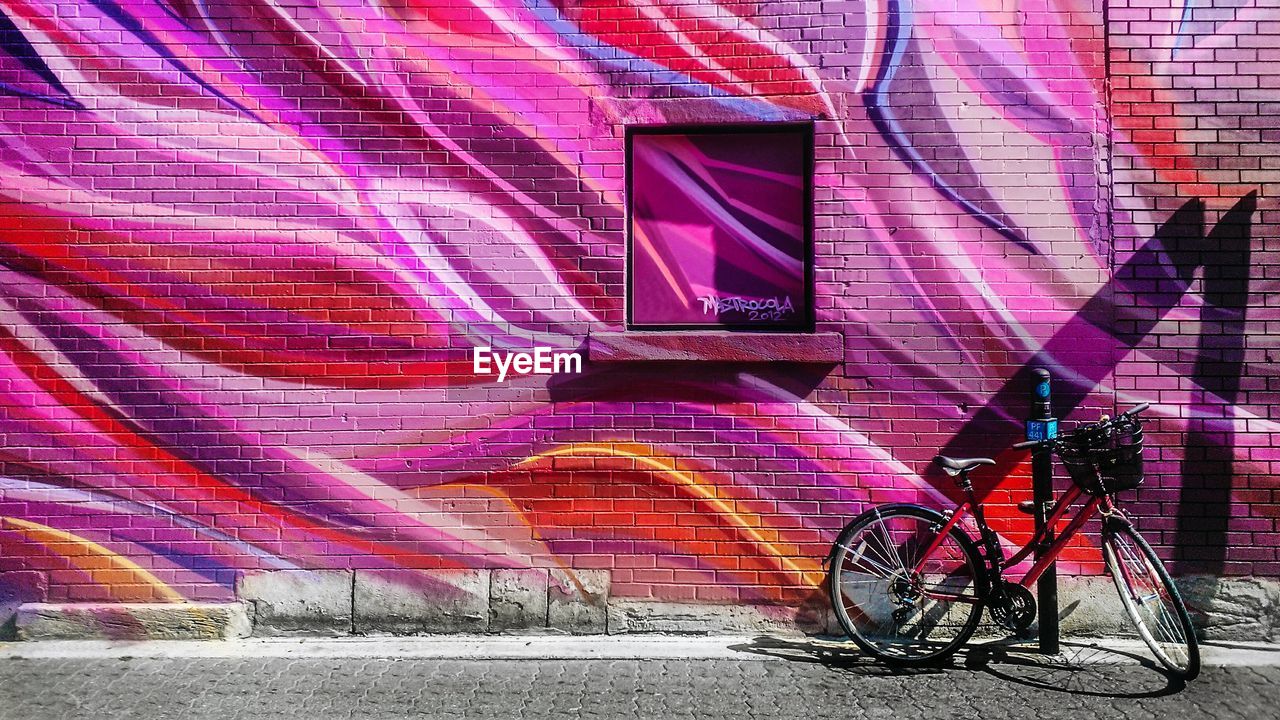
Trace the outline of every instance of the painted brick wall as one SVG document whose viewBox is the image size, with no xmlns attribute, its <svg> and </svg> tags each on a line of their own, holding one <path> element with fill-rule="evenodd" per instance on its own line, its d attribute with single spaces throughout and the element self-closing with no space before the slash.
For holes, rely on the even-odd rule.
<svg viewBox="0 0 1280 720">
<path fill-rule="evenodd" d="M 1041 0 L 734 3 L 535 0 L 531 2 L 175 0 L 0 2 L 0 569 L 47 572 L 52 600 L 227 599 L 239 573 L 280 568 L 570 567 L 611 569 L 614 595 L 726 602 L 820 602 L 821 561 L 836 530 L 871 501 L 941 502 L 953 488 L 928 465 L 935 452 L 995 454 L 1001 465 L 987 475 L 995 520 L 1014 542 L 1026 533 L 1011 504 L 1027 495 L 1025 457 L 1003 449 L 1018 437 L 1030 367 L 1055 370 L 1060 413 L 1084 420 L 1142 400 L 1153 401 L 1154 476 L 1131 500 L 1141 528 L 1186 570 L 1279 575 L 1276 478 L 1280 469 L 1276 227 L 1279 7 L 1274 0 Z M 624 128 L 630 124 L 811 121 L 815 124 L 816 329 L 844 337 L 841 364 L 686 362 L 589 363 L 582 376 L 529 376 L 501 383 L 471 374 L 471 346 L 582 348 L 589 334 L 622 329 L 625 297 Z M 1098 552 L 1087 537 L 1065 559 L 1068 572 L 1097 572 Z"/>
<path fill-rule="evenodd" d="M 1121 0 L 1110 5 L 1108 21 L 1113 116 L 1115 283 L 1123 292 L 1116 331 L 1122 339 L 1115 381 L 1117 388 L 1177 408 L 1160 427 L 1157 475 L 1139 495 L 1143 512 L 1154 517 L 1143 528 L 1178 549 L 1171 555 L 1183 571 L 1272 574 L 1277 572 L 1276 478 L 1278 454 L 1268 428 L 1277 417 L 1280 328 L 1276 302 L 1280 181 L 1280 80 L 1274 68 L 1280 57 L 1280 2 L 1151 3 Z M 1156 254 L 1167 269 L 1159 288 L 1150 282 Z"/>
</svg>

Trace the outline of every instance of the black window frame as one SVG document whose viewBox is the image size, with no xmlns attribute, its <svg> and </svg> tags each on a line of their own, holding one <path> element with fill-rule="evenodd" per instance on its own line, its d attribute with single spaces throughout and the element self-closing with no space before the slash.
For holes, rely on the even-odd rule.
<svg viewBox="0 0 1280 720">
<path fill-rule="evenodd" d="M 683 331 L 765 333 L 815 333 L 816 323 L 814 277 L 816 261 L 814 242 L 814 202 L 815 124 L 810 121 L 794 122 L 720 123 L 648 124 L 632 125 L 625 127 L 625 213 L 626 253 L 625 318 L 627 330 L 639 332 Z M 633 293 L 634 284 L 633 269 L 633 146 L 636 135 L 652 135 L 793 134 L 802 133 L 804 155 L 802 159 L 804 180 L 803 211 L 804 307 L 793 324 L 772 324 L 766 325 L 741 323 L 675 324 L 638 324 L 634 322 Z"/>
</svg>

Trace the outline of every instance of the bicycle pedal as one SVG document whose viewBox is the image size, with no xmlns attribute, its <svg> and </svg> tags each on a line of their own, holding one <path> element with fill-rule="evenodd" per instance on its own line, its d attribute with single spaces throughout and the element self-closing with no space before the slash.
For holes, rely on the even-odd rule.
<svg viewBox="0 0 1280 720">
<path fill-rule="evenodd" d="M 1035 515 L 1035 502 L 1032 500 L 1025 500 L 1027 501 L 1022 501 L 1017 504 L 1017 509 L 1021 512 L 1028 515 Z"/>
</svg>

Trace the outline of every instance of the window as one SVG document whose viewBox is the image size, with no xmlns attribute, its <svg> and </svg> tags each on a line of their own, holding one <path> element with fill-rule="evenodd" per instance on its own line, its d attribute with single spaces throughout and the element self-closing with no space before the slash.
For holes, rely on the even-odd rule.
<svg viewBox="0 0 1280 720">
<path fill-rule="evenodd" d="M 632 127 L 627 134 L 628 287 L 628 325 L 633 329 L 661 329 L 812 330 L 812 125 L 776 124 L 768 125 Z"/>
</svg>

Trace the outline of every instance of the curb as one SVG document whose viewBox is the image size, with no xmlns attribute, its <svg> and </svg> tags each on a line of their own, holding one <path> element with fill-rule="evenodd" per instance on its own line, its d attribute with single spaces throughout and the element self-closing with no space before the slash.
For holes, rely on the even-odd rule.
<svg viewBox="0 0 1280 720">
<path fill-rule="evenodd" d="M 489 661 L 502 660 L 566 661 L 577 660 L 722 660 L 775 662 L 782 661 L 872 662 L 850 642 L 797 636 L 750 635 L 703 637 L 656 635 L 612 636 L 492 636 L 454 635 L 445 636 L 321 639 L 252 638 L 225 642 L 185 641 L 130 642 L 126 641 L 53 641 L 37 643 L 0 643 L 0 659 L 25 659 L 242 658 L 355 659 L 362 658 Z M 1150 663 L 1148 650 L 1140 642 L 1119 640 L 1085 641 L 1064 641 L 1063 652 L 1055 656 L 1038 655 L 1029 645 L 1013 646 L 1004 641 L 988 644 L 1000 650 L 993 662 L 1003 662 L 1000 658 L 1027 659 L 1051 666 L 1128 665 Z M 1202 644 L 1203 663 L 1209 667 L 1280 667 L 1280 645 L 1260 643 Z M 977 641 L 961 652 L 961 657 L 985 646 Z"/>
</svg>

